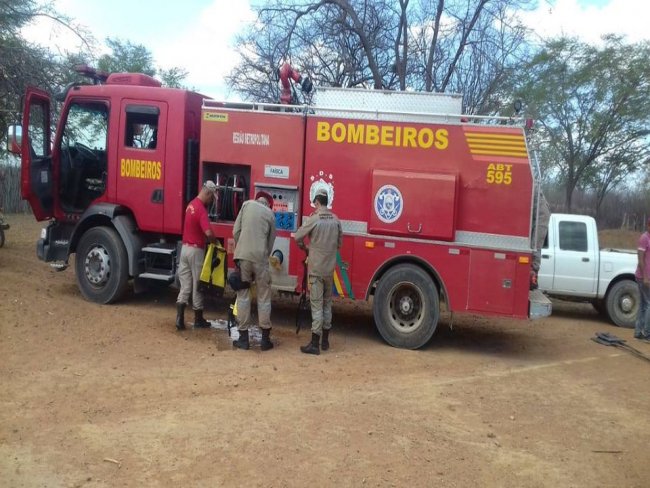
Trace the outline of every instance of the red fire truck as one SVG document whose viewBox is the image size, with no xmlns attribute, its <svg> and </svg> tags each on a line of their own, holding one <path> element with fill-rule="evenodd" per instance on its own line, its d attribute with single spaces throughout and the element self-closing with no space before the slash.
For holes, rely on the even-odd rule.
<svg viewBox="0 0 650 488">
<path fill-rule="evenodd" d="M 334 276 L 334 293 L 344 298 L 373 300 L 374 321 L 383 338 L 394 347 L 419 348 L 429 341 L 437 327 L 442 302 L 448 311 L 519 318 L 550 315 L 550 302 L 529 288 L 537 177 L 528 153 L 525 129 L 510 119 L 461 117 L 461 98 L 453 95 L 351 89 L 317 88 L 309 105 L 217 102 L 192 91 L 164 88 L 154 79 L 142 74 L 106 74 L 84 68 L 94 84 L 74 84 L 58 99 L 63 103 L 55 135 L 50 137 L 51 103 L 48 93 L 32 88 L 26 94 L 22 128 L 14 127 L 10 146 L 22 154 L 22 193 L 39 221 L 49 221 L 37 243 L 37 257 L 63 269 L 74 252 L 77 283 L 85 299 L 108 304 L 120 299 L 131 279 L 137 291 L 148 280 L 173 282 L 185 208 L 206 180 L 216 181 L 219 191 L 210 213 L 213 231 L 232 254 L 232 226 L 243 201 L 263 189 L 273 194 L 277 233 L 274 250 L 278 265 L 272 268 L 273 288 L 282 292 L 301 293 L 304 253 L 295 246 L 292 235 L 312 209 L 313 194 L 326 189 L 332 210 L 341 218 L 344 236 Z M 301 81 L 294 71 L 283 71 L 284 95 L 290 80 Z"/>
</svg>

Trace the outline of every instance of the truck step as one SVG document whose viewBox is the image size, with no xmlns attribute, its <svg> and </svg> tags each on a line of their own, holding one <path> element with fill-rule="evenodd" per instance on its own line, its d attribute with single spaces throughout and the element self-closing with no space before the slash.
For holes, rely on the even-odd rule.
<svg viewBox="0 0 650 488">
<path fill-rule="evenodd" d="M 141 249 L 145 253 L 152 253 L 156 254 L 173 255 L 176 250 L 176 246 L 172 245 L 157 245 L 153 246 L 148 246 Z"/>
<path fill-rule="evenodd" d="M 552 302 L 541 290 L 537 289 L 529 292 L 529 315 L 531 319 L 541 318 L 550 316 L 552 311 Z"/>
<path fill-rule="evenodd" d="M 160 281 L 164 281 L 168 283 L 170 283 L 174 281 L 175 276 L 172 274 L 162 274 L 147 272 L 143 273 L 141 273 L 138 277 L 138 278 L 147 279 L 151 279 Z"/>
<path fill-rule="evenodd" d="M 56 261 L 58 262 L 53 262 L 49 263 L 51 267 L 57 271 L 63 271 L 68 268 L 68 263 L 61 261 Z"/>
</svg>

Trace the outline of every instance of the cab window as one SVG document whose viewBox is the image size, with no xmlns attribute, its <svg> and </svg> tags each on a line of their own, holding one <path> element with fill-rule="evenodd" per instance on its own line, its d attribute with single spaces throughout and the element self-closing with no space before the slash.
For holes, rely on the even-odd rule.
<svg viewBox="0 0 650 488">
<path fill-rule="evenodd" d="M 126 108 L 126 119 L 124 139 L 124 146 L 129 147 L 143 149 L 156 149 L 157 145 L 157 136 L 159 120 L 159 107 L 138 105 L 128 105 Z"/>
<path fill-rule="evenodd" d="M 559 243 L 560 249 L 565 250 L 581 252 L 585 252 L 588 250 L 587 235 L 587 225 L 583 222 L 567 222 L 559 222 Z"/>
</svg>

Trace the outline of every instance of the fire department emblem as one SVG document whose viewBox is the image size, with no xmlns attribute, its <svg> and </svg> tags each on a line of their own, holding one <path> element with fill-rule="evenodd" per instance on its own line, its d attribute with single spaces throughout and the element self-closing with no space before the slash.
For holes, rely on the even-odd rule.
<svg viewBox="0 0 650 488">
<path fill-rule="evenodd" d="M 384 185 L 376 193 L 374 201 L 374 209 L 377 216 L 383 223 L 392 223 L 399 219 L 402 213 L 403 207 L 403 202 L 402 195 L 398 188 L 392 185 Z"/>
</svg>

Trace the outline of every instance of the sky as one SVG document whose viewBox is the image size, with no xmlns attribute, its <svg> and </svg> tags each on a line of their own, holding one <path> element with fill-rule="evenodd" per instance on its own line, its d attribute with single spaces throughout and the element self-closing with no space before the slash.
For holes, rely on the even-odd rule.
<svg viewBox="0 0 650 488">
<path fill-rule="evenodd" d="M 223 80 L 237 60 L 233 47 L 234 37 L 246 24 L 254 19 L 249 0 L 183 0 L 179 1 L 141 0 L 53 0 L 54 7 L 89 29 L 100 43 L 107 37 L 117 38 L 144 45 L 152 52 L 157 66 L 166 69 L 176 66 L 186 69 L 189 74 L 185 81 L 185 85 L 218 99 L 236 99 L 237 95 L 229 90 Z M 650 39 L 650 29 L 646 26 L 650 15 L 650 3 L 643 0 L 539 0 L 538 8 L 521 16 L 523 20 L 543 38 L 563 34 L 576 36 L 587 42 L 597 43 L 603 34 L 612 32 L 625 35 L 630 42 Z M 23 29 L 24 38 L 57 50 L 74 50 L 79 41 L 65 29 L 46 20 L 41 20 Z"/>
</svg>

